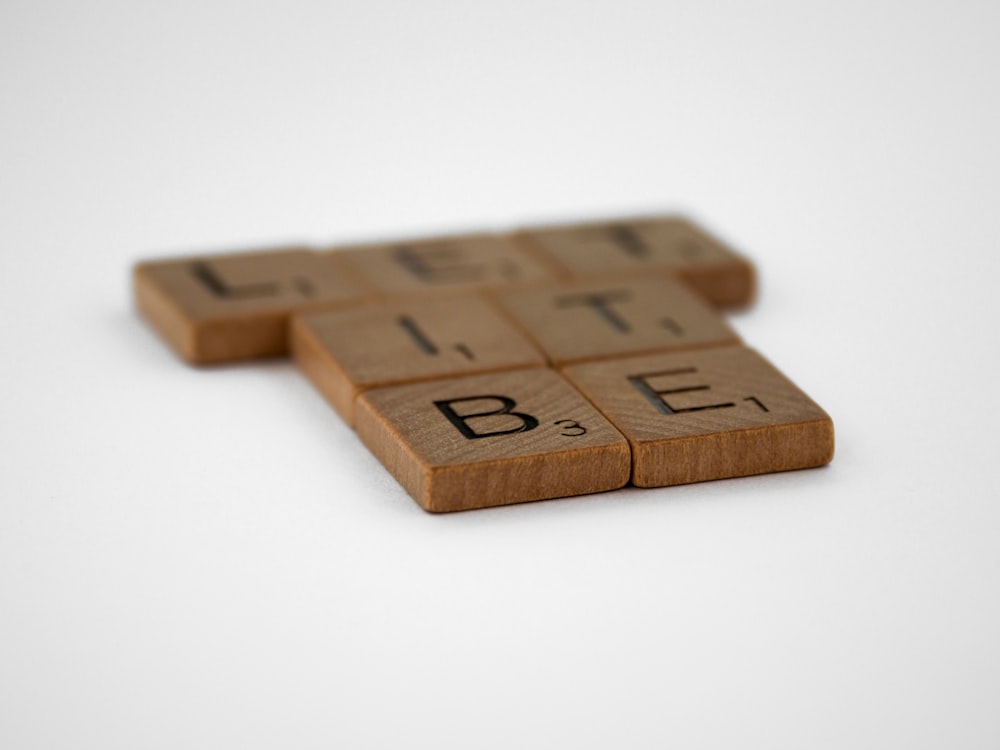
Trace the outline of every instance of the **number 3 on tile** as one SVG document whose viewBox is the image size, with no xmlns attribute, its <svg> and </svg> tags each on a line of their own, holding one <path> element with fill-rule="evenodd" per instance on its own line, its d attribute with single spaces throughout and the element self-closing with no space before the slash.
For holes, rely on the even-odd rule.
<svg viewBox="0 0 1000 750">
<path fill-rule="evenodd" d="M 587 429 L 574 420 L 566 419 L 555 421 L 554 425 L 562 426 L 562 432 L 560 433 L 562 436 L 573 437 L 581 436 L 587 432 Z"/>
</svg>

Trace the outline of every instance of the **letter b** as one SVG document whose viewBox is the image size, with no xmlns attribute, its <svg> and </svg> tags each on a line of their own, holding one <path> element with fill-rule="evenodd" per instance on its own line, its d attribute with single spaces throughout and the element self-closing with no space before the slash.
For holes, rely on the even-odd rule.
<svg viewBox="0 0 1000 750">
<path fill-rule="evenodd" d="M 514 400 L 504 396 L 492 395 L 482 395 L 455 399 L 434 401 L 433 403 L 449 421 L 467 439 L 473 439 L 526 432 L 534 429 L 540 424 L 536 418 L 528 414 L 512 411 L 516 404 Z M 481 417 L 497 416 L 506 415 L 517 418 L 522 424 L 511 429 L 488 432 L 477 432 L 468 425 L 468 420 Z M 500 408 L 489 411 L 460 415 L 451 406 L 465 401 L 495 400 L 501 403 Z"/>
</svg>

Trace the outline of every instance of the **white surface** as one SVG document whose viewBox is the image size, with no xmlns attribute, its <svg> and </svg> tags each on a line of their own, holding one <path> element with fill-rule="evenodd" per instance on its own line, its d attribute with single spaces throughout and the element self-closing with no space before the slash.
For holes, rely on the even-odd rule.
<svg viewBox="0 0 1000 750">
<path fill-rule="evenodd" d="M 0 387 L 0 746 L 5 748 L 538 747 L 995 748 L 1000 745 L 1000 495 L 995 488 L 1000 138 L 1000 5 L 984 2 L 567 3 L 6 3 L 0 6 L 0 314 Z M 129 265 L 145 257 L 278 243 L 292 238 L 325 243 L 651 210 L 687 210 L 753 257 L 764 279 L 758 306 L 733 320 L 739 331 L 832 414 L 837 428 L 837 459 L 826 469 L 660 490 L 637 490 L 440 517 L 423 513 L 288 363 L 199 371 L 182 366 L 130 310 Z"/>
</svg>

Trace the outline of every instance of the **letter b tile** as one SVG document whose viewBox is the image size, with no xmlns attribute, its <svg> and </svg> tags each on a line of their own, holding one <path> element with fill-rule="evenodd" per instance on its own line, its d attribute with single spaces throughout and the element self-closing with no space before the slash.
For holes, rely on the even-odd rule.
<svg viewBox="0 0 1000 750">
<path fill-rule="evenodd" d="M 553 370 L 539 368 L 440 380 L 369 390 L 357 398 L 356 427 L 359 437 L 424 509 L 434 512 L 454 511 L 611 490 L 624 486 L 630 478 L 630 453 L 626 439 L 578 392 Z"/>
</svg>

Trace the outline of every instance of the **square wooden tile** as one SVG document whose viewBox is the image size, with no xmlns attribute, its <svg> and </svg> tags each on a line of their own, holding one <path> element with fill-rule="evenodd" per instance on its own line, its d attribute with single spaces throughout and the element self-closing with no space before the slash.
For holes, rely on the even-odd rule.
<svg viewBox="0 0 1000 750">
<path fill-rule="evenodd" d="M 304 372 L 350 425 L 354 423 L 354 401 L 357 394 L 368 388 L 482 372 L 544 366 L 545 358 L 532 343 L 483 298 L 467 293 L 442 297 L 400 299 L 358 309 L 298 315 L 293 319 L 291 337 L 293 355 Z"/>
<path fill-rule="evenodd" d="M 469 290 L 479 288 L 510 285 L 555 278 L 554 267 L 539 259 L 536 253 L 505 237 L 491 234 L 479 234 L 378 244 L 340 250 L 368 284 L 383 296 L 413 295 Z"/>
<path fill-rule="evenodd" d="M 564 373 L 630 441 L 633 461 L 632 483 L 641 487 L 654 487 L 820 466 L 832 460 L 834 449 L 833 423 L 827 414 L 758 353 L 743 347 L 728 347 L 689 352 L 655 355 L 576 365 L 565 369 Z"/>
<path fill-rule="evenodd" d="M 217 363 L 287 354 L 287 325 L 290 314 L 297 310 L 357 305 L 365 300 L 363 289 L 340 258 L 330 254 L 322 255 L 303 249 L 294 248 L 140 263 L 134 270 L 134 289 L 138 308 L 167 342 L 187 361 L 198 364 Z"/>
<path fill-rule="evenodd" d="M 515 235 L 523 244 L 545 253 L 573 276 L 606 275 L 610 273 L 643 273 L 652 270 L 668 271 L 688 283 L 715 306 L 724 307 L 744 306 L 750 303 L 755 295 L 756 277 L 753 265 L 693 222 L 680 217 L 668 216 L 542 228 L 527 229 Z"/>
<path fill-rule="evenodd" d="M 366 391 L 357 399 L 356 428 L 360 438 L 423 508 L 435 512 L 462 510 L 604 491 L 624 486 L 630 477 L 629 445 L 616 429 L 557 373 L 549 369 L 532 369 L 432 381 Z"/>
<path fill-rule="evenodd" d="M 559 366 L 573 362 L 614 357 L 658 350 L 683 349 L 739 343 L 739 338 L 716 311 L 680 282 L 664 276 L 643 279 L 581 280 L 543 284 L 512 290 L 496 290 L 491 293 L 501 306 L 537 343 L 553 363 Z"/>
</svg>

